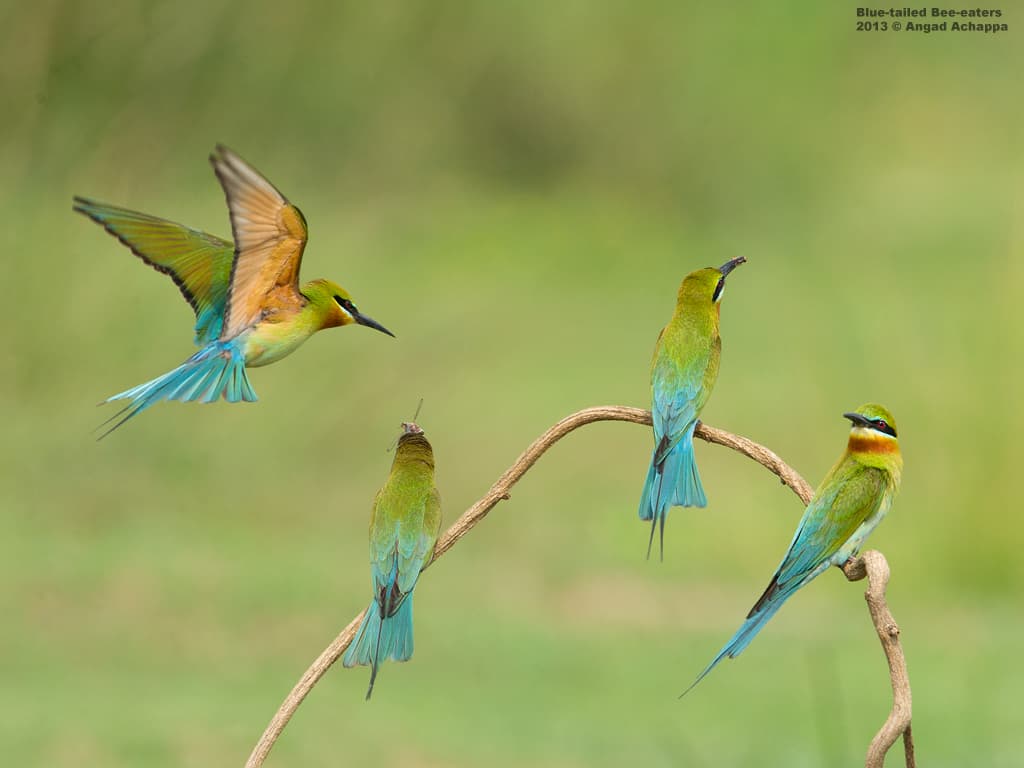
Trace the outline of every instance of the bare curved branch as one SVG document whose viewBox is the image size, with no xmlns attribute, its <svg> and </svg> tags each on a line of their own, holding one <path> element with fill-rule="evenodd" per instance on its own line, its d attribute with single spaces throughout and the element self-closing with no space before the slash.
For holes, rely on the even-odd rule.
<svg viewBox="0 0 1024 768">
<path fill-rule="evenodd" d="M 911 731 L 912 697 L 905 659 L 899 638 L 900 630 L 887 606 L 885 594 L 890 575 L 889 565 L 883 554 L 875 550 L 870 550 L 847 562 L 842 569 L 849 581 L 857 581 L 867 577 L 868 585 L 865 595 L 871 617 L 888 662 L 893 696 L 893 706 L 887 719 L 872 741 L 867 752 L 866 768 L 882 768 L 886 754 L 901 734 L 903 735 L 906 766 L 912 768 L 916 765 Z"/>
<path fill-rule="evenodd" d="M 647 410 L 621 406 L 603 406 L 585 409 L 567 416 L 550 428 L 527 448 L 482 498 L 470 507 L 447 531 L 438 541 L 432 562 L 442 555 L 481 520 L 499 501 L 509 498 L 509 490 L 553 444 L 581 426 L 598 421 L 625 421 L 648 426 L 652 425 L 651 413 Z M 753 459 L 774 473 L 806 503 L 811 499 L 812 490 L 798 473 L 790 467 L 772 451 L 748 439 L 699 423 L 694 435 L 708 442 L 731 448 Z"/>
<path fill-rule="evenodd" d="M 446 552 L 488 514 L 500 501 L 508 499 L 511 488 L 553 444 L 581 426 L 600 421 L 624 421 L 644 425 L 653 424 L 649 410 L 620 406 L 603 406 L 585 409 L 570 415 L 558 422 L 533 442 L 492 486 L 485 495 L 462 514 L 439 539 L 429 566 Z M 844 568 L 850 581 L 868 576 L 869 588 L 866 594 L 871 614 L 890 665 L 895 700 L 891 717 L 872 743 L 872 750 L 880 750 L 876 763 L 872 761 L 872 751 L 868 755 L 868 768 L 880 766 L 886 752 L 900 733 L 904 733 L 908 768 L 913 768 L 913 749 L 910 734 L 910 690 L 897 629 L 891 645 L 887 644 L 888 626 L 896 627 L 884 599 L 885 582 L 876 590 L 877 576 L 868 566 L 860 576 L 850 576 L 868 555 L 878 555 L 884 565 L 885 559 L 878 552 L 868 552 L 862 557 L 848 562 Z M 354 618 L 310 666 L 280 706 L 250 755 L 245 768 L 260 768 L 278 738 L 305 697 L 352 642 L 365 611 Z M 694 435 L 708 442 L 728 447 L 754 460 L 772 472 L 807 505 L 814 492 L 803 478 L 772 451 L 746 438 L 699 423 Z M 903 689 L 897 690 L 897 675 L 901 669 L 905 686 L 906 699 L 900 699 Z M 873 598 L 883 611 L 876 617 Z M 889 567 L 885 564 L 885 578 L 887 582 Z M 879 623 L 887 615 L 889 624 Z"/>
</svg>

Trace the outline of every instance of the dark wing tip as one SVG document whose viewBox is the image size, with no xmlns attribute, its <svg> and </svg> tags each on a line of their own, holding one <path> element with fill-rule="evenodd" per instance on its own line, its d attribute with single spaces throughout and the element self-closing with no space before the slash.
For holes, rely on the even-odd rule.
<svg viewBox="0 0 1024 768">
<path fill-rule="evenodd" d="M 214 151 L 210 156 L 211 163 L 218 164 L 232 168 L 234 168 L 239 165 L 248 166 L 249 164 L 237 153 L 222 143 L 217 142 Z"/>
<path fill-rule="evenodd" d="M 778 573 L 776 573 L 767 587 L 764 592 L 751 609 L 747 615 L 747 619 L 751 618 L 764 607 L 764 606 L 779 590 Z"/>
<path fill-rule="evenodd" d="M 233 160 L 238 157 L 235 153 L 223 144 L 218 142 L 215 146 L 214 150 L 209 154 L 209 161 L 216 171 L 217 168 L 229 167 L 233 164 Z"/>
<path fill-rule="evenodd" d="M 224 164 L 223 153 L 222 155 L 223 148 L 219 143 L 210 154 L 208 160 L 215 170 L 220 166 Z"/>
<path fill-rule="evenodd" d="M 96 205 L 96 201 L 80 196 L 76 195 L 72 197 L 73 203 L 72 210 L 83 214 L 91 218 L 95 218 L 88 209 L 91 206 Z"/>
<path fill-rule="evenodd" d="M 108 223 L 99 212 L 95 210 L 95 206 L 100 204 L 90 200 L 82 198 L 76 198 L 72 207 L 72 211 L 79 213 L 98 224 L 108 232 L 124 242 L 116 232 L 110 227 Z"/>
</svg>

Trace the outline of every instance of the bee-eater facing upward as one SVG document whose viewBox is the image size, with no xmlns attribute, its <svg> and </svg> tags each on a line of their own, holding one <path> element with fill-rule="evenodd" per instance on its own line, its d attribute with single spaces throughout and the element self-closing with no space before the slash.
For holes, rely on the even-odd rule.
<svg viewBox="0 0 1024 768">
<path fill-rule="evenodd" d="M 343 658 L 343 666 L 371 665 L 371 673 L 366 699 L 370 698 L 380 662 L 389 658 L 398 661 L 407 661 L 413 653 L 413 592 L 421 571 L 432 559 L 441 521 L 440 497 L 434 483 L 434 461 L 432 448 L 421 428 L 414 423 L 403 423 L 391 471 L 387 481 L 377 494 L 372 509 L 369 532 L 370 561 L 374 591 L 374 596 L 351 644 Z"/>
<path fill-rule="evenodd" d="M 664 525 L 669 507 L 674 505 L 704 507 L 707 502 L 695 461 L 693 446 L 693 434 L 700 414 L 714 386 L 718 374 L 721 348 L 719 329 L 720 303 L 728 274 L 747 259 L 738 256 L 718 268 L 705 268 L 687 275 L 680 284 L 675 312 L 659 336 L 655 347 L 651 371 L 652 405 L 655 445 L 639 508 L 641 520 L 652 520 L 647 557 L 650 556 L 655 527 L 659 527 L 660 552 L 663 558 Z"/>
<path fill-rule="evenodd" d="M 724 657 L 734 658 L 744 650 L 763 626 L 791 595 L 832 566 L 841 566 L 857 554 L 864 541 L 888 512 L 900 485 L 903 465 L 894 419 L 888 410 L 878 404 L 867 404 L 843 416 L 853 422 L 846 450 L 824 479 L 805 510 L 789 548 L 765 591 L 752 608 L 742 626 L 689 688 L 687 692 L 703 679 Z"/>
<path fill-rule="evenodd" d="M 115 395 L 104 401 L 127 400 L 131 402 L 110 420 L 116 422 L 101 437 L 160 400 L 213 402 L 222 397 L 229 402 L 257 400 L 244 368 L 269 364 L 287 356 L 318 330 L 357 323 L 394 335 L 375 321 L 357 311 L 350 294 L 334 282 L 318 278 L 299 287 L 299 269 L 308 234 L 304 216 L 266 178 L 229 149 L 218 145 L 210 160 L 227 198 L 234 243 L 163 219 L 75 196 L 73 209 L 96 221 L 149 265 L 171 277 L 196 314 L 195 343 L 202 348 L 179 367 L 155 379 Z"/>
</svg>

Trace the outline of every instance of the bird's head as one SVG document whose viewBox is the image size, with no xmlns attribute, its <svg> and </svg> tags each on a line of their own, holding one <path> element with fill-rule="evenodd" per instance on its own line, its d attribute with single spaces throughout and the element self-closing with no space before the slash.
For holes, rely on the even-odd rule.
<svg viewBox="0 0 1024 768">
<path fill-rule="evenodd" d="M 852 423 L 847 450 L 863 464 L 887 469 L 898 476 L 902 468 L 902 461 L 895 422 L 891 413 L 883 406 L 876 404 L 864 404 L 854 411 L 842 414 Z"/>
<path fill-rule="evenodd" d="M 432 470 L 434 466 L 432 448 L 421 427 L 413 422 L 402 422 L 401 427 L 401 434 L 399 435 L 395 461 L 396 466 L 416 461 L 421 462 L 426 465 Z"/>
<path fill-rule="evenodd" d="M 879 435 L 887 439 L 895 440 L 897 436 L 896 427 L 892 414 L 883 406 L 876 404 L 864 404 L 854 411 L 842 414 L 851 422 L 851 433 L 858 433 Z"/>
<path fill-rule="evenodd" d="M 359 312 L 355 305 L 351 296 L 345 289 L 336 283 L 325 279 L 316 279 L 305 285 L 302 290 L 303 295 L 318 307 L 323 317 L 323 328 L 335 327 L 356 324 L 367 326 L 394 337 L 393 333 L 371 318 Z"/>
<path fill-rule="evenodd" d="M 723 294 L 727 276 L 738 266 L 746 262 L 746 258 L 741 256 L 729 260 L 719 268 L 709 267 L 695 271 L 687 275 L 680 286 L 678 298 L 680 305 L 684 304 L 695 307 L 714 306 L 720 302 Z"/>
</svg>

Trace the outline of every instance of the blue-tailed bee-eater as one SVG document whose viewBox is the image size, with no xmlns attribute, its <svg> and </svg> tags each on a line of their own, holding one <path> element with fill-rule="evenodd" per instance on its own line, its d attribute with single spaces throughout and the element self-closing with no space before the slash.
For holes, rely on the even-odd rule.
<svg viewBox="0 0 1024 768">
<path fill-rule="evenodd" d="M 707 502 L 694 457 L 693 436 L 699 416 L 713 389 L 718 375 L 721 351 L 721 340 L 719 332 L 720 306 L 727 275 L 747 259 L 738 256 L 717 268 L 704 268 L 691 273 L 684 278 L 678 291 L 675 313 L 657 338 L 651 369 L 652 409 L 655 444 L 639 507 L 639 518 L 652 521 L 647 555 L 650 556 L 655 527 L 659 528 L 660 551 L 663 558 L 665 518 L 671 505 L 705 507 Z"/>
<path fill-rule="evenodd" d="M 414 423 L 403 423 L 389 478 L 377 494 L 372 509 L 369 531 L 370 562 L 374 596 L 352 642 L 343 657 L 343 666 L 370 665 L 371 673 L 366 698 L 370 699 L 380 663 L 385 660 L 407 661 L 413 653 L 413 593 L 421 572 L 433 556 L 441 521 L 440 497 L 434 483 L 434 457 L 431 445 L 420 427 Z"/>
<path fill-rule="evenodd" d="M 804 512 L 788 550 L 764 592 L 751 609 L 741 627 L 687 690 L 693 689 L 724 657 L 734 658 L 744 650 L 764 625 L 793 594 L 832 566 L 841 566 L 858 553 L 866 538 L 888 513 L 900 485 L 903 466 L 895 422 L 890 412 L 879 404 L 866 404 L 852 412 L 843 414 L 852 424 L 846 450 L 821 483 Z"/>
<path fill-rule="evenodd" d="M 385 327 L 358 311 L 350 294 L 336 283 L 321 278 L 299 285 L 299 270 L 307 238 L 307 224 L 301 212 L 259 172 L 228 148 L 219 145 L 209 159 L 226 195 L 233 235 L 233 243 L 167 220 L 75 196 L 73 209 L 96 221 L 146 263 L 171 277 L 196 314 L 195 343 L 201 349 L 169 373 L 110 397 L 105 401 L 128 400 L 128 405 L 105 423 L 114 422 L 101 438 L 157 402 L 164 400 L 213 402 L 223 397 L 228 402 L 257 400 L 245 368 L 266 365 L 287 356 L 318 330 L 352 324 L 364 325 L 393 336 Z"/>
</svg>

